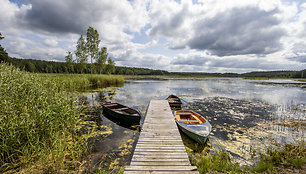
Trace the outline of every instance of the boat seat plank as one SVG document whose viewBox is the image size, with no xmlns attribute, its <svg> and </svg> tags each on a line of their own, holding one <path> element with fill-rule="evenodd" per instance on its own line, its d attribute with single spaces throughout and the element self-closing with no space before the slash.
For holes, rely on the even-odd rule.
<svg viewBox="0 0 306 174">
<path fill-rule="evenodd" d="M 195 124 L 191 125 L 186 125 L 190 127 L 196 126 L 194 127 L 200 126 L 198 127 L 203 127 L 203 125 L 201 124 Z"/>
<path fill-rule="evenodd" d="M 180 122 L 194 122 L 192 123 L 201 122 L 198 120 L 177 120 Z"/>
<path fill-rule="evenodd" d="M 125 110 L 130 108 L 124 107 L 122 108 L 112 109 L 115 111 L 120 111 Z"/>
<path fill-rule="evenodd" d="M 183 113 L 178 112 L 177 115 L 194 115 L 191 113 L 185 113 L 181 112 Z"/>
</svg>

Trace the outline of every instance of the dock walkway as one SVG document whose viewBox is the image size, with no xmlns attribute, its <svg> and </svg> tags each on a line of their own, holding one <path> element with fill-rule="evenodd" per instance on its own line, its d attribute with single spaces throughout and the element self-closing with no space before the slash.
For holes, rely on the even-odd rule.
<svg viewBox="0 0 306 174">
<path fill-rule="evenodd" d="M 151 100 L 144 123 L 133 155 L 130 165 L 125 168 L 124 174 L 148 173 L 165 174 L 165 173 L 174 174 L 176 173 L 181 174 L 185 173 L 188 174 L 198 174 L 197 168 L 195 166 L 191 166 L 177 126 L 173 117 L 173 115 L 167 100 Z"/>
</svg>

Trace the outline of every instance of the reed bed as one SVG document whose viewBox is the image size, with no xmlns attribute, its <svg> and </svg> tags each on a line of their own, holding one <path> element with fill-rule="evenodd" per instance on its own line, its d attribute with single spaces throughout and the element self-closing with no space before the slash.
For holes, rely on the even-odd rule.
<svg viewBox="0 0 306 174">
<path fill-rule="evenodd" d="M 83 74 L 38 74 L 39 77 L 44 80 L 44 79 L 48 79 L 50 81 L 60 85 L 59 88 L 61 90 L 65 90 L 71 92 L 81 92 L 92 89 L 108 87 L 113 86 L 122 86 L 124 82 L 124 77 L 119 75 L 113 75 Z"/>
<path fill-rule="evenodd" d="M 35 173 L 52 173 L 64 170 L 65 163 L 72 163 L 82 155 L 86 149 L 86 142 L 80 138 L 76 133 L 76 126 L 78 122 L 80 113 L 76 101 L 68 96 L 66 91 L 70 89 L 75 82 L 62 83 L 61 78 L 45 78 L 41 75 L 26 73 L 6 64 L 0 64 L 0 158 L 0 173 L 5 172 L 13 172 L 25 170 L 26 172 Z M 36 166 L 30 169 L 24 166 Z"/>
</svg>

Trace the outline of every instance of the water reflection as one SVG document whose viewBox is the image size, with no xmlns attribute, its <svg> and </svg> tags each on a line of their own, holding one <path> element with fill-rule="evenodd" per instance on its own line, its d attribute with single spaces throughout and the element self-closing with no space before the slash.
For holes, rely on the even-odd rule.
<svg viewBox="0 0 306 174">
<path fill-rule="evenodd" d="M 289 86 L 285 83 L 294 83 L 294 81 L 287 81 L 278 80 L 276 85 L 269 83 L 260 83 L 266 81 L 255 81 L 240 79 L 219 79 L 175 80 L 158 81 L 154 80 L 145 80 L 139 81 L 135 80 L 129 81 L 120 88 L 114 88 L 86 96 L 91 106 L 107 102 L 117 102 L 138 110 L 144 115 L 151 99 L 166 99 L 170 94 L 174 94 L 182 98 L 183 104 L 183 109 L 197 109 L 195 111 L 206 116 L 212 124 L 213 130 L 210 139 L 212 146 L 215 144 L 223 146 L 232 154 L 242 161 L 249 160 L 248 150 L 252 147 L 256 147 L 259 151 L 272 144 L 274 140 L 283 143 L 291 142 L 305 138 L 305 126 L 301 129 L 285 127 L 277 124 L 273 124 L 295 119 L 305 122 L 306 118 L 306 89 L 295 86 Z M 117 131 L 113 133 L 113 138 L 108 141 L 117 141 L 117 137 L 121 137 L 126 128 L 122 127 L 115 123 L 113 126 Z M 145 120 L 143 116 L 141 123 Z M 135 135 L 124 135 L 132 137 Z M 102 115 L 102 119 L 107 119 Z"/>
</svg>

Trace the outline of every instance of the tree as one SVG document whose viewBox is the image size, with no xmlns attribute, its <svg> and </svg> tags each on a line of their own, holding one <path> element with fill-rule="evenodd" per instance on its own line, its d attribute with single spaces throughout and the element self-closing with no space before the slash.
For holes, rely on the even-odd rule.
<svg viewBox="0 0 306 174">
<path fill-rule="evenodd" d="M 65 57 L 66 62 L 67 66 L 68 72 L 72 73 L 74 70 L 74 64 L 73 66 L 74 61 L 72 55 L 73 54 L 69 51 L 68 51 L 66 56 Z"/>
<path fill-rule="evenodd" d="M 1 46 L 1 43 L 0 46 L 0 64 L 2 62 L 6 62 L 8 59 L 8 55 L 4 48 Z M 3 38 L 4 40 L 4 38 L 0 32 L 0 42 Z"/>
<path fill-rule="evenodd" d="M 78 69 L 80 73 L 81 71 L 81 73 L 86 69 L 86 65 L 88 60 L 87 48 L 86 47 L 85 41 L 83 37 L 83 36 L 82 34 L 77 43 L 75 54 L 76 56 L 76 61 L 78 64 Z"/>
<path fill-rule="evenodd" d="M 97 30 L 92 27 L 89 26 L 89 27 L 87 31 L 87 40 L 86 45 L 89 56 L 90 54 L 91 60 L 91 73 L 93 73 L 93 59 L 97 59 L 99 50 L 99 45 L 100 41 L 99 38 L 99 34 Z"/>
<path fill-rule="evenodd" d="M 107 49 L 106 47 L 102 47 L 101 49 L 102 50 L 98 52 L 97 67 L 98 73 L 101 74 L 104 70 L 106 62 L 108 56 Z"/>
<path fill-rule="evenodd" d="M 105 71 L 107 75 L 108 73 L 108 75 L 114 72 L 115 70 L 115 62 L 109 57 L 107 61 L 108 62 L 105 69 L 107 69 Z"/>
<path fill-rule="evenodd" d="M 29 72 L 35 72 L 36 71 L 36 67 L 35 66 L 32 62 L 28 61 L 26 62 L 25 63 L 25 70 Z"/>
</svg>

